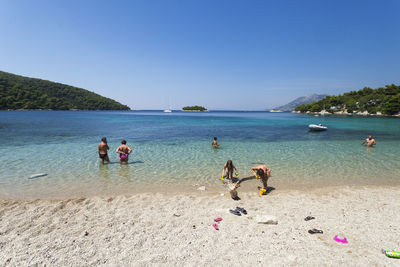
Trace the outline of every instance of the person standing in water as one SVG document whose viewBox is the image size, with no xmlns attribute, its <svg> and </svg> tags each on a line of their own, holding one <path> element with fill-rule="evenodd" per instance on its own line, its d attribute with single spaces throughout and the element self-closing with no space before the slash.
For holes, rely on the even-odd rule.
<svg viewBox="0 0 400 267">
<path fill-rule="evenodd" d="M 128 163 L 128 159 L 129 155 L 132 151 L 132 149 L 127 145 L 126 144 L 126 140 L 122 140 L 121 143 L 121 145 L 116 149 L 116 153 L 119 153 L 120 159 L 120 163 Z"/>
<path fill-rule="evenodd" d="M 108 146 L 106 137 L 103 137 L 101 140 L 101 141 L 98 146 L 99 157 L 102 164 L 104 164 L 104 160 L 105 161 L 108 163 L 109 163 L 109 159 L 108 154 L 109 146 Z"/>
<path fill-rule="evenodd" d="M 366 146 L 369 147 L 373 147 L 371 146 L 376 145 L 376 142 L 374 138 L 370 135 L 368 138 L 366 138 L 362 144 L 363 146 L 366 142 Z"/>
<path fill-rule="evenodd" d="M 234 165 L 233 164 L 231 160 L 228 160 L 224 166 L 222 173 L 221 179 L 222 178 L 223 178 L 226 172 L 226 178 L 232 180 L 233 176 L 233 170 L 235 170 L 237 174 L 238 171 Z"/>
<path fill-rule="evenodd" d="M 260 178 L 263 184 L 264 189 L 267 189 L 267 183 L 270 176 L 270 170 L 266 165 L 262 164 L 257 166 L 251 168 L 251 169 L 253 173 L 256 177 L 257 179 Z"/>
<path fill-rule="evenodd" d="M 214 137 L 213 142 L 212 140 L 212 145 L 214 148 L 218 148 L 219 146 L 219 144 L 217 142 L 217 137 Z"/>
</svg>

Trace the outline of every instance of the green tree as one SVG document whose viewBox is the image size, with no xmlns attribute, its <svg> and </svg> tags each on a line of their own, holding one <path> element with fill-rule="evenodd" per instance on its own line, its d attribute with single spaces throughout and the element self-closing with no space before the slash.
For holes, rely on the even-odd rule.
<svg viewBox="0 0 400 267">
<path fill-rule="evenodd" d="M 383 113 L 385 114 L 392 115 L 400 113 L 400 94 L 397 95 L 393 97 L 383 105 Z"/>
<path fill-rule="evenodd" d="M 322 109 L 320 105 L 319 106 L 318 102 L 314 102 L 311 106 L 312 107 L 308 110 L 311 112 L 320 112 Z"/>
</svg>

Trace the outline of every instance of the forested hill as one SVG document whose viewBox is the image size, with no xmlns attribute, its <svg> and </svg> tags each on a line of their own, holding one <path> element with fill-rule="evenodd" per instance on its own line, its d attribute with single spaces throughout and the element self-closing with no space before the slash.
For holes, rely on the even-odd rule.
<svg viewBox="0 0 400 267">
<path fill-rule="evenodd" d="M 82 110 L 130 110 L 129 106 L 123 105 L 116 101 L 99 95 L 95 93 L 79 88 L 63 84 L 34 78 L 30 78 L 5 72 L 0 71 L 0 109 L 4 110 L 11 109 L 40 109 L 63 110 L 77 109 Z"/>
<path fill-rule="evenodd" d="M 361 112 L 365 114 L 373 114 L 380 113 L 390 115 L 400 114 L 400 87 L 393 84 L 381 88 L 373 89 L 366 87 L 358 91 L 351 91 L 342 95 L 334 96 L 328 96 L 321 100 L 296 107 L 295 111 L 306 112 L 308 111 L 313 112 L 319 112 L 323 110 L 332 113 L 357 113 Z"/>
</svg>

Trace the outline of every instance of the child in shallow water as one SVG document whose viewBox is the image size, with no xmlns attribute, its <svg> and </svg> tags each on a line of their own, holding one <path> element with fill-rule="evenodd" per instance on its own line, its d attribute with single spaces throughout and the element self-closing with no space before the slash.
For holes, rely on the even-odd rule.
<svg viewBox="0 0 400 267">
<path fill-rule="evenodd" d="M 238 171 L 234 165 L 233 166 L 232 160 L 228 160 L 224 166 L 222 174 L 222 176 L 223 178 L 226 173 L 226 178 L 231 180 L 233 177 L 233 171 L 234 169 L 237 173 Z"/>
<path fill-rule="evenodd" d="M 214 148 L 218 148 L 219 146 L 219 144 L 217 142 L 217 137 L 214 137 L 213 142 L 212 140 L 212 145 Z"/>
</svg>

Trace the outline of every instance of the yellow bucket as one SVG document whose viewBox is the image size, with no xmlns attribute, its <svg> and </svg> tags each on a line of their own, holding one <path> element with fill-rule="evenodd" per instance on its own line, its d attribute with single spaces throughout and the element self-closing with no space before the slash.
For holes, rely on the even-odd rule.
<svg viewBox="0 0 400 267">
<path fill-rule="evenodd" d="M 260 196 L 264 195 L 264 194 L 267 190 L 264 188 L 260 188 L 259 194 Z"/>
</svg>

